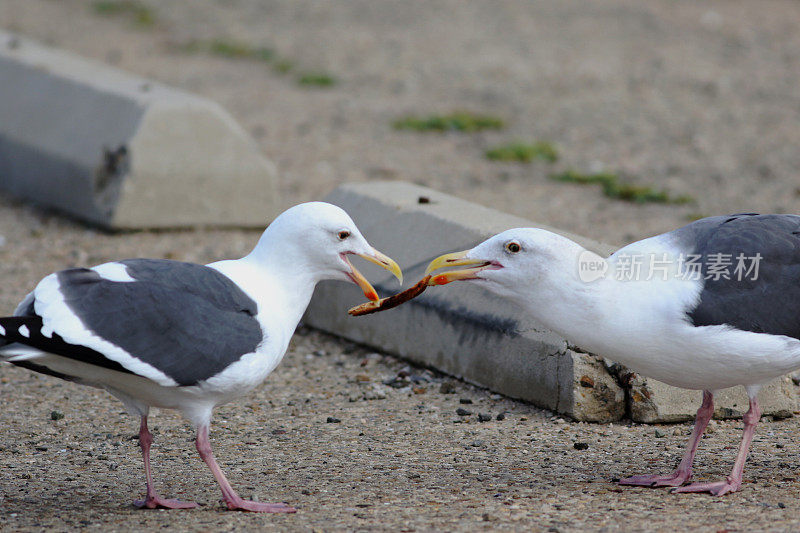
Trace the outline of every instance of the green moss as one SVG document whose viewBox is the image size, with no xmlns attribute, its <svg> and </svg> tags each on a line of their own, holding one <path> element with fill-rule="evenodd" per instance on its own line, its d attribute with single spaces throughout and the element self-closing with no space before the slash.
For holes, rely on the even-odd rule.
<svg viewBox="0 0 800 533">
<path fill-rule="evenodd" d="M 664 190 L 658 190 L 646 185 L 636 185 L 622 182 L 617 174 L 607 172 L 590 174 L 583 174 L 572 170 L 568 170 L 559 174 L 554 174 L 550 176 L 553 180 L 564 182 L 582 184 L 601 184 L 604 195 L 608 197 L 636 203 L 658 203 L 681 204 L 691 203 L 695 200 L 688 195 L 672 196 Z"/>
<path fill-rule="evenodd" d="M 287 59 L 277 57 L 273 49 L 266 47 L 256 47 L 244 42 L 223 38 L 219 38 L 207 41 L 199 40 L 191 40 L 177 45 L 173 48 L 179 52 L 193 54 L 202 53 L 228 59 L 257 61 L 271 64 L 273 69 L 280 74 L 286 74 L 295 69 L 294 63 Z M 298 75 L 296 80 L 299 85 L 321 87 L 329 87 L 337 84 L 338 80 L 333 76 L 324 72 L 305 72 Z"/>
<path fill-rule="evenodd" d="M 670 197 L 666 191 L 660 190 L 655 190 L 649 186 L 626 184 L 615 182 L 605 182 L 603 185 L 603 192 L 608 197 L 638 203 L 670 203 Z"/>
<path fill-rule="evenodd" d="M 394 121 L 393 128 L 400 130 L 409 130 L 421 132 L 433 131 L 437 132 L 454 131 L 469 133 L 489 129 L 502 129 L 505 125 L 503 120 L 493 116 L 474 114 L 467 112 L 457 112 L 447 115 L 434 115 L 426 117 L 409 116 Z"/>
<path fill-rule="evenodd" d="M 273 60 L 275 55 L 272 49 L 265 47 L 254 47 L 245 43 L 224 39 L 215 39 L 210 41 L 191 40 L 177 46 L 176 49 L 185 53 L 206 53 L 221 57 L 233 59 L 242 59 L 269 62 Z"/>
<path fill-rule="evenodd" d="M 293 62 L 289 60 L 285 59 L 281 59 L 276 61 L 273 66 L 274 70 L 279 73 L 285 74 L 293 70 L 294 66 Z"/>
<path fill-rule="evenodd" d="M 671 198 L 671 203 L 678 204 L 688 204 L 695 203 L 696 199 L 690 195 L 683 194 L 685 195 L 680 195 Z"/>
<path fill-rule="evenodd" d="M 558 153 L 555 147 L 551 143 L 542 141 L 531 144 L 521 143 L 518 142 L 494 147 L 486 151 L 486 156 L 489 160 L 496 161 L 507 161 L 528 163 L 534 160 L 540 160 L 552 163 L 558 160 Z"/>
<path fill-rule="evenodd" d="M 250 58 L 253 53 L 252 47 L 246 44 L 238 42 L 217 39 L 210 42 L 208 46 L 208 51 L 213 55 L 230 58 Z"/>
<path fill-rule="evenodd" d="M 91 5 L 92 10 L 99 15 L 108 16 L 125 16 L 130 18 L 137 26 L 144 27 L 151 27 L 155 25 L 156 21 L 156 16 L 154 11 L 147 6 L 136 0 L 95 0 Z"/>
<path fill-rule="evenodd" d="M 256 47 L 253 52 L 253 58 L 265 62 L 271 62 L 275 56 L 275 52 L 271 48 L 263 47 Z"/>
<path fill-rule="evenodd" d="M 318 73 L 305 73 L 298 76 L 297 83 L 304 86 L 329 87 L 336 84 L 336 79 L 330 75 L 325 73 L 320 72 Z"/>
<path fill-rule="evenodd" d="M 263 47 L 254 47 L 245 43 L 220 39 L 216 39 L 208 43 L 207 49 L 209 53 L 217 56 L 235 59 L 246 59 L 269 62 L 274 58 L 274 54 L 273 50 Z"/>
<path fill-rule="evenodd" d="M 585 174 L 579 173 L 573 170 L 567 170 L 559 174 L 554 174 L 549 177 L 557 181 L 582 184 L 594 184 L 598 183 L 602 184 L 615 182 L 619 179 L 616 174 L 608 173 L 603 173 Z"/>
</svg>

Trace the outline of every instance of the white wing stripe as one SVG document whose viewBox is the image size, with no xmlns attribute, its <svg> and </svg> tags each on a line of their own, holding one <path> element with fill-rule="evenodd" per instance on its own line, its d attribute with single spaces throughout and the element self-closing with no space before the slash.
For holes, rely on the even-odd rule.
<svg viewBox="0 0 800 533">
<path fill-rule="evenodd" d="M 121 282 L 135 282 L 136 280 L 130 276 L 125 265 L 117 262 L 109 262 L 91 268 L 91 270 L 95 271 L 103 278 L 110 281 Z"/>
<path fill-rule="evenodd" d="M 108 340 L 98 336 L 86 327 L 65 302 L 60 289 L 60 285 L 56 274 L 50 274 L 39 283 L 34 291 L 35 297 L 35 311 L 43 320 L 43 329 L 58 333 L 67 343 L 85 346 L 103 354 L 107 358 L 118 363 L 129 371 L 152 380 L 163 386 L 177 386 L 177 382 L 153 366 L 135 357 L 123 349 Z"/>
</svg>

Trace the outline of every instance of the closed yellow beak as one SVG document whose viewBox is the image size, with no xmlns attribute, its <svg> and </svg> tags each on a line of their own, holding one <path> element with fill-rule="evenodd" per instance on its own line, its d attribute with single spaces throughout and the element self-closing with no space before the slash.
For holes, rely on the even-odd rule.
<svg viewBox="0 0 800 533">
<path fill-rule="evenodd" d="M 443 255 L 436 258 L 426 268 L 425 275 L 431 274 L 434 271 L 443 268 L 461 266 L 470 266 L 474 268 L 454 270 L 431 276 L 428 285 L 443 285 L 453 281 L 469 279 L 475 279 L 475 274 L 491 264 L 489 261 L 470 259 L 465 257 L 469 250 L 456 252 Z"/>
<path fill-rule="evenodd" d="M 398 264 L 392 259 L 379 251 L 372 249 L 371 253 L 357 255 L 383 268 L 393 274 L 399 280 L 402 286 L 403 277 L 402 272 Z M 349 275 L 353 282 L 357 284 L 362 290 L 366 298 L 370 300 L 375 301 L 380 298 L 374 288 L 364 276 L 350 263 L 346 256 L 343 257 L 350 267 L 351 271 Z"/>
</svg>

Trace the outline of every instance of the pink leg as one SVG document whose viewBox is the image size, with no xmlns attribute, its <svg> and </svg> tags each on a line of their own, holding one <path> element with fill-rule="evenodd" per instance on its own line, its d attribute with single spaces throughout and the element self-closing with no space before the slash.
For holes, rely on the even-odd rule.
<svg viewBox="0 0 800 533">
<path fill-rule="evenodd" d="M 283 503 L 264 503 L 247 500 L 242 499 L 234 490 L 218 465 L 212 453 L 208 435 L 209 429 L 207 425 L 199 427 L 197 432 L 196 447 L 201 457 L 207 464 L 221 488 L 224 500 L 230 510 L 241 510 L 257 512 L 280 513 L 293 513 L 297 510 Z"/>
<path fill-rule="evenodd" d="M 639 475 L 622 479 L 618 482 L 623 485 L 631 485 L 657 487 L 662 486 L 670 486 L 677 487 L 689 481 L 692 475 L 692 464 L 701 438 L 713 414 L 713 394 L 709 391 L 703 391 L 703 401 L 701 406 L 697 411 L 695 424 L 686 450 L 678 467 L 673 473 L 666 475 Z"/>
<path fill-rule="evenodd" d="M 147 425 L 147 417 L 142 415 L 139 436 L 139 441 L 143 456 L 146 476 L 146 496 L 144 500 L 138 500 L 134 501 L 134 505 L 140 508 L 146 508 L 153 509 L 157 508 L 176 509 L 185 509 L 197 507 L 198 504 L 194 502 L 186 502 L 175 499 L 171 499 L 163 498 L 155 492 L 152 476 L 149 451 L 153 441 L 152 435 L 149 431 Z"/>
<path fill-rule="evenodd" d="M 708 492 L 713 495 L 719 496 L 731 492 L 735 492 L 739 490 L 741 484 L 744 465 L 754 434 L 755 428 L 760 419 L 761 413 L 756 397 L 754 395 L 750 400 L 750 408 L 743 418 L 744 424 L 744 429 L 742 441 L 739 448 L 734 466 L 730 475 L 723 481 L 704 483 L 695 483 L 687 486 L 674 489 L 673 492 Z"/>
</svg>

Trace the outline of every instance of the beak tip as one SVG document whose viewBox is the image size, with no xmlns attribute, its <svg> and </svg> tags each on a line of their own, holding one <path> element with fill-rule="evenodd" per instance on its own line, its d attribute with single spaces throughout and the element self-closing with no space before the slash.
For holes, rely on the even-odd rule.
<svg viewBox="0 0 800 533">
<path fill-rule="evenodd" d="M 369 253 L 356 253 L 361 257 L 377 265 L 393 274 L 399 281 L 402 287 L 403 277 L 402 270 L 394 260 L 373 248 Z M 380 299 L 373 289 L 372 293 L 368 294 L 365 291 L 365 295 L 370 299 L 374 301 Z M 366 280 L 363 281 L 367 284 Z"/>
</svg>

